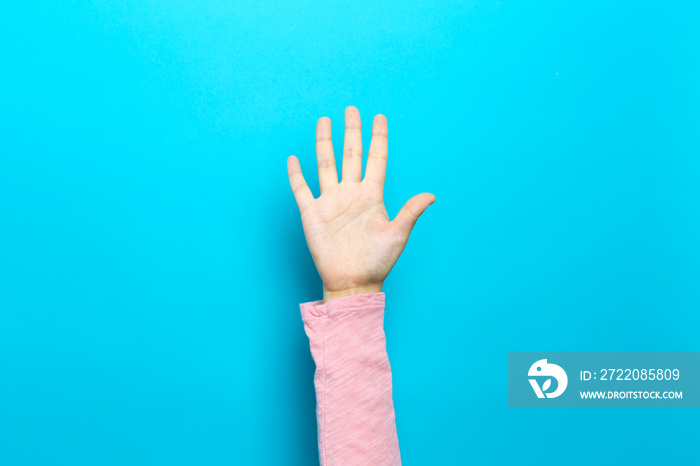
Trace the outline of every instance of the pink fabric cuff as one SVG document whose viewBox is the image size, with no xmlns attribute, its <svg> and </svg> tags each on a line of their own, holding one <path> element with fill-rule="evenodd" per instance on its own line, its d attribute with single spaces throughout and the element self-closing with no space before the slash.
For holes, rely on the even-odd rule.
<svg viewBox="0 0 700 466">
<path fill-rule="evenodd" d="M 385 294 L 382 292 L 375 292 L 334 298 L 324 304 L 322 300 L 300 304 L 302 320 L 317 318 L 331 317 L 348 312 L 359 311 L 375 311 L 379 310 L 383 311 L 385 304 Z"/>
</svg>

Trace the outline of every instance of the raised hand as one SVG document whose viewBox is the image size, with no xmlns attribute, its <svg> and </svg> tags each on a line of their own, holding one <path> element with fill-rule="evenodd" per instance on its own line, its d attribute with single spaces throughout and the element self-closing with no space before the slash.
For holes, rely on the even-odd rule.
<svg viewBox="0 0 700 466">
<path fill-rule="evenodd" d="M 388 150 L 388 129 L 386 117 L 380 114 L 374 120 L 364 179 L 362 177 L 362 144 L 360 115 L 358 109 L 351 106 L 345 110 L 345 135 L 342 165 L 342 181 L 338 181 L 337 172 L 331 137 L 331 120 L 324 116 L 317 122 L 317 159 L 321 196 L 314 198 L 302 174 L 298 159 L 293 155 L 288 158 L 287 165 L 290 184 L 300 211 L 305 235 L 312 257 L 323 282 L 323 302 L 342 296 L 381 291 L 383 283 L 404 249 L 410 234 L 418 218 L 435 200 L 435 196 L 429 193 L 418 194 L 407 201 L 394 220 L 390 220 L 383 202 L 383 190 Z"/>
</svg>

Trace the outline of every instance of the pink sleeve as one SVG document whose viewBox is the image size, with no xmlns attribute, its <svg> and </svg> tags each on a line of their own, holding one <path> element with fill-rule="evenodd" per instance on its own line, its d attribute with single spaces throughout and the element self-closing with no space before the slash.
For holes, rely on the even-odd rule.
<svg viewBox="0 0 700 466">
<path fill-rule="evenodd" d="M 401 465 L 392 396 L 392 378 L 383 327 L 385 297 L 383 291 L 336 298 L 324 303 L 320 301 L 301 304 L 301 313 L 316 368 L 314 380 L 316 391 L 320 466 L 380 465 Z"/>
</svg>

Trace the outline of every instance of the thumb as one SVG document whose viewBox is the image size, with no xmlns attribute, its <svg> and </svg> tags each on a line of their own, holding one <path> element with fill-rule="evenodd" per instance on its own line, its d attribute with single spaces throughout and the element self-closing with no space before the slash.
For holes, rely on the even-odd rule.
<svg viewBox="0 0 700 466">
<path fill-rule="evenodd" d="M 398 228 L 407 236 L 410 234 L 416 222 L 420 216 L 437 198 L 431 193 L 421 193 L 408 200 L 402 208 L 396 217 L 392 222 Z"/>
</svg>

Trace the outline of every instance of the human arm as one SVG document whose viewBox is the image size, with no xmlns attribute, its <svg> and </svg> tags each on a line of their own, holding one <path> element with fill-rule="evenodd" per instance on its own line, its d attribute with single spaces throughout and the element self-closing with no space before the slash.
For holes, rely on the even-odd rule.
<svg viewBox="0 0 700 466">
<path fill-rule="evenodd" d="M 312 355 L 317 367 L 314 378 L 317 400 L 317 426 L 320 462 L 322 466 L 339 465 L 400 465 L 401 461 L 395 419 L 392 395 L 392 376 L 386 349 L 385 335 L 383 329 L 384 303 L 384 293 L 377 292 L 335 298 L 325 303 L 321 301 L 301 304 L 301 312 L 305 330 L 309 338 Z"/>
<path fill-rule="evenodd" d="M 301 304 L 302 316 L 317 368 L 315 377 L 320 457 L 322 466 L 338 464 L 400 464 L 392 398 L 391 375 L 386 349 L 383 327 L 384 303 L 383 283 L 399 257 L 418 218 L 436 198 L 430 193 L 417 194 L 406 203 L 394 220 L 390 220 L 383 202 L 383 190 L 388 149 L 388 128 L 384 115 L 375 116 L 364 179 L 362 175 L 362 142 L 359 111 L 349 106 L 345 113 L 345 136 L 342 167 L 342 181 L 338 181 L 331 137 L 330 119 L 323 117 L 317 123 L 317 157 L 321 195 L 315 199 L 303 178 L 297 157 L 290 156 L 287 163 L 290 184 L 301 214 L 303 228 L 312 257 L 323 282 L 323 301 Z"/>
</svg>

